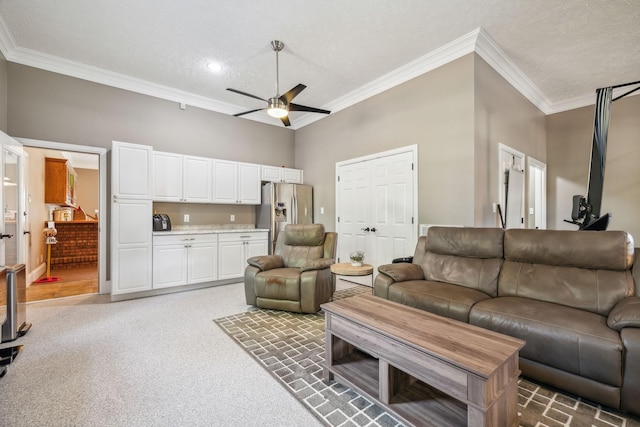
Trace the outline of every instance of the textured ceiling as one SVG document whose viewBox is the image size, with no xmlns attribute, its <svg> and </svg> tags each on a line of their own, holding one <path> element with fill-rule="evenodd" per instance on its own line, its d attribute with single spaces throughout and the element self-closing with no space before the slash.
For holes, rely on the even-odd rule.
<svg viewBox="0 0 640 427">
<path fill-rule="evenodd" d="M 20 0 L 0 0 L 0 47 L 7 60 L 128 88 L 142 87 L 142 92 L 231 114 L 264 106 L 263 102 L 226 91 L 227 86 L 267 98 L 275 95 L 275 55 L 268 42 L 277 38 L 287 45 L 280 55 L 280 83 L 281 93 L 302 82 L 308 88 L 297 97 L 295 103 L 338 111 L 348 104 L 337 102 L 371 84 L 479 28 L 493 42 L 519 75 L 537 94 L 539 108 L 548 113 L 593 102 L 595 89 L 640 80 L 640 0 L 387 0 L 318 1 L 304 0 L 188 0 Z M 260 111 L 244 117 L 276 124 L 280 123 Z M 215 75 L 205 67 L 211 61 L 222 62 L 223 70 Z M 293 112 L 291 116 L 294 126 L 304 113 Z"/>
</svg>

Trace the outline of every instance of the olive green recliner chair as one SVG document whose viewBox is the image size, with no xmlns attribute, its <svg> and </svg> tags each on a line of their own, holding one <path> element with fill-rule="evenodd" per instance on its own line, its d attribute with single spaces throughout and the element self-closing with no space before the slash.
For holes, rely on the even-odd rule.
<svg viewBox="0 0 640 427">
<path fill-rule="evenodd" d="M 244 277 L 246 300 L 247 304 L 263 308 L 305 313 L 317 313 L 320 309 L 320 305 L 330 300 L 334 291 L 334 282 L 330 267 L 334 262 L 337 243 L 337 232 L 325 232 L 323 224 L 289 224 L 278 236 L 274 254 L 249 258 Z"/>
</svg>

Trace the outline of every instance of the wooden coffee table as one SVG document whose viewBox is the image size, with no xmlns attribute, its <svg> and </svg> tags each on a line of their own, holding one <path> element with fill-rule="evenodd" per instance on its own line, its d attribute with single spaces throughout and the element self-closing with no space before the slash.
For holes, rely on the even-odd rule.
<svg viewBox="0 0 640 427">
<path fill-rule="evenodd" d="M 321 305 L 326 315 L 326 340 L 324 376 L 325 381 L 333 379 L 361 392 L 409 425 L 426 426 L 517 426 L 519 419 L 517 409 L 518 353 L 525 343 L 521 340 L 370 295 L 360 295 Z"/>
</svg>

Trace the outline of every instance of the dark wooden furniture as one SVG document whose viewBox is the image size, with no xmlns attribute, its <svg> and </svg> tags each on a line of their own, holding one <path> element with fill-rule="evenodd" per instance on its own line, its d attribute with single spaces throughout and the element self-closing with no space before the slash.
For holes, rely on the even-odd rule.
<svg viewBox="0 0 640 427">
<path fill-rule="evenodd" d="M 324 377 L 326 381 L 333 379 L 361 392 L 409 425 L 424 426 L 516 426 L 519 420 L 517 409 L 518 352 L 525 345 L 524 341 L 369 295 L 362 295 L 322 304 L 326 317 L 326 340 Z"/>
<path fill-rule="evenodd" d="M 49 203 L 66 206 L 76 207 L 77 203 L 76 198 L 76 187 L 77 175 L 75 171 L 71 166 L 66 159 L 50 158 L 45 158 L 45 203 Z"/>
</svg>

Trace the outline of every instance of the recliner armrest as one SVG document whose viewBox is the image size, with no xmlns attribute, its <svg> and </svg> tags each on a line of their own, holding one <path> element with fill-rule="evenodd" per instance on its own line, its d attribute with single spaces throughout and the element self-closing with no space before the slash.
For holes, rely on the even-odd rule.
<svg viewBox="0 0 640 427">
<path fill-rule="evenodd" d="M 322 270 L 328 268 L 335 263 L 335 260 L 330 258 L 320 258 L 314 259 L 309 261 L 299 268 L 301 272 L 315 270 Z"/>
<path fill-rule="evenodd" d="M 263 271 L 267 271 L 273 269 L 280 268 L 284 268 L 284 261 L 282 257 L 278 255 L 263 255 L 249 258 L 247 261 L 248 264 L 257 268 Z"/>
<path fill-rule="evenodd" d="M 392 278 L 394 282 L 399 282 L 413 280 L 424 280 L 424 273 L 421 267 L 417 264 L 403 263 L 392 264 L 382 265 L 378 267 L 378 272 Z"/>
<path fill-rule="evenodd" d="M 616 304 L 609 314 L 607 321 L 607 325 L 611 328 L 618 331 L 627 327 L 635 327 L 640 328 L 640 297 L 627 297 Z"/>
</svg>

